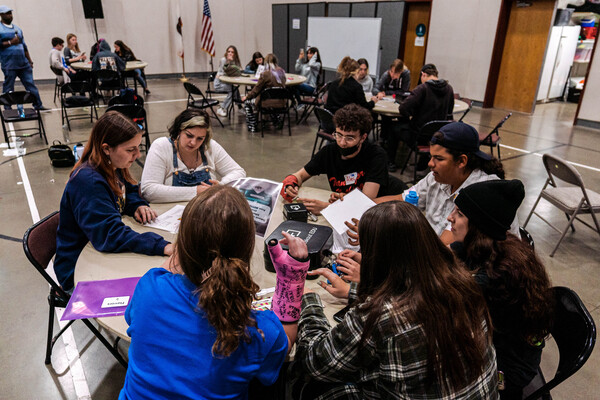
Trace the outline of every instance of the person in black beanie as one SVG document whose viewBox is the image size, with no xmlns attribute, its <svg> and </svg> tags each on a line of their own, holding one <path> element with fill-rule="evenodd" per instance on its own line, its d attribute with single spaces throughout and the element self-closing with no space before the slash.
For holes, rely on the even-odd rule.
<svg viewBox="0 0 600 400">
<path fill-rule="evenodd" d="M 455 242 L 450 246 L 472 271 L 486 299 L 494 327 L 493 340 L 497 352 L 498 370 L 503 376 L 503 388 L 499 391 L 501 400 L 521 399 L 523 389 L 534 377 L 538 368 L 544 343 L 552 322 L 553 304 L 550 281 L 544 266 L 535 254 L 534 249 L 508 231 L 525 194 L 523 184 L 518 180 L 495 180 L 473 184 L 461 190 L 455 201 L 455 208 L 448 218 Z"/>
</svg>

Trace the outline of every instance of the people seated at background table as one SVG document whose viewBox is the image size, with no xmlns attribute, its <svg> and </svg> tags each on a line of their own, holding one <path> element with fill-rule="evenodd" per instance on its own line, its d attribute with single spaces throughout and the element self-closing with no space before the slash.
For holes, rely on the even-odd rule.
<svg viewBox="0 0 600 400">
<path fill-rule="evenodd" d="M 451 120 L 454 107 L 454 94 L 452 86 L 445 80 L 438 78 L 438 71 L 434 64 L 427 64 L 422 67 L 420 74 L 422 83 L 413 89 L 408 97 L 399 104 L 400 121 L 396 123 L 388 121 L 382 122 L 382 129 L 387 139 L 388 158 L 391 164 L 388 169 L 395 170 L 395 162 L 398 145 L 401 140 L 411 146 L 417 138 L 418 132 L 426 123 L 436 120 Z M 427 158 L 423 158 L 417 165 L 417 169 L 426 169 Z M 428 139 L 424 138 L 420 144 L 427 144 Z"/>
<path fill-rule="evenodd" d="M 284 70 L 279 67 L 277 58 L 273 53 L 269 53 L 264 60 L 264 70 L 261 74 L 257 83 L 247 95 L 243 96 L 241 100 L 245 103 L 246 120 L 249 132 L 258 132 L 258 118 L 257 111 L 253 104 L 259 104 L 260 94 L 264 89 L 277 87 L 282 88 L 286 88 L 286 74 Z M 263 107 L 285 107 L 286 101 L 285 99 L 278 100 L 275 99 L 271 100 L 267 100 L 263 103 Z"/>
<path fill-rule="evenodd" d="M 130 61 L 138 61 L 133 52 L 124 42 L 120 40 L 115 40 L 114 45 L 115 53 L 126 63 Z M 150 94 L 150 90 L 148 90 L 147 86 L 147 82 L 143 70 L 138 68 L 134 70 L 135 75 L 135 79 L 139 82 L 143 89 L 145 94 Z"/>
<path fill-rule="evenodd" d="M 378 145 L 368 141 L 367 137 L 372 125 L 372 116 L 368 110 L 355 104 L 348 104 L 334 114 L 334 121 L 336 128 L 334 135 L 336 142 L 328 144 L 319 151 L 303 168 L 284 179 L 281 194 L 285 200 L 291 201 L 298 196 L 299 187 L 314 175 L 326 174 L 332 191 L 331 202 L 337 200 L 340 194 L 348 193 L 357 187 L 371 199 L 388 194 L 401 193 L 406 186 L 400 181 L 396 179 L 391 179 L 387 172 L 385 151 Z M 319 214 L 329 203 L 313 199 L 299 198 L 298 201 L 303 202 L 308 210 L 315 214 Z"/>
<path fill-rule="evenodd" d="M 544 338 L 548 335 L 553 315 L 553 299 L 550 280 L 544 266 L 531 246 L 512 234 L 508 230 L 525 195 L 523 184 L 519 180 L 505 181 L 493 181 L 475 183 L 461 190 L 455 201 L 456 207 L 448 218 L 451 223 L 454 242 L 451 246 L 472 272 L 485 297 L 493 324 L 493 342 L 496 350 L 498 370 L 503 372 L 505 389 L 499 391 L 501 399 L 523 399 L 523 389 L 536 375 L 544 345 Z"/>
<path fill-rule="evenodd" d="M 359 69 L 359 65 L 356 60 L 347 56 L 342 59 L 337 69 L 338 78 L 332 82 L 328 87 L 327 99 L 324 107 L 333 113 L 348 104 L 356 104 L 371 111 L 378 99 L 376 96 L 371 97 L 370 101 L 367 101 L 362 86 L 356 80 L 354 76 Z"/>
<path fill-rule="evenodd" d="M 66 37 L 66 45 L 63 50 L 63 55 L 66 63 L 69 65 L 74 62 L 81 62 L 85 61 L 87 57 L 83 51 L 82 53 L 79 47 L 77 37 L 74 33 L 69 33 Z"/>
<path fill-rule="evenodd" d="M 400 95 L 410 90 L 410 79 L 411 81 L 410 71 L 405 67 L 404 62 L 400 59 L 395 59 L 391 64 L 388 70 L 381 75 L 376 84 L 373 90 L 373 94 L 377 95 L 380 99 L 387 95 L 389 96 L 394 95 Z"/>
<path fill-rule="evenodd" d="M 247 74 L 254 74 L 258 71 L 259 66 L 264 65 L 264 59 L 263 55 L 259 52 L 257 51 L 252 55 L 252 59 L 246 66 L 243 72 Z"/>
<path fill-rule="evenodd" d="M 319 76 L 322 74 L 322 67 L 321 60 L 318 49 L 315 47 L 309 47 L 306 53 L 307 55 L 305 60 L 304 48 L 300 50 L 299 56 L 295 64 L 295 69 L 297 73 L 307 78 L 306 81 L 299 85 L 295 86 L 296 95 L 312 95 L 318 87 Z"/>
<path fill-rule="evenodd" d="M 54 268 L 59 284 L 68 292 L 74 288 L 74 272 L 78 257 L 89 241 L 96 250 L 103 252 L 132 252 L 150 255 L 171 255 L 173 246 L 155 233 L 137 233 L 121 221 L 122 214 L 134 217 L 140 223 L 146 223 L 156 219 L 156 213 L 140 195 L 137 184 L 129 172 L 129 168 L 140 155 L 139 147 L 142 137 L 142 131 L 130 119 L 115 111 L 108 111 L 94 125 L 81 157 L 71 172 L 60 203 L 60 216 L 57 234 Z"/>
<path fill-rule="evenodd" d="M 196 109 L 186 109 L 177 116 L 169 127 L 169 137 L 160 137 L 153 142 L 147 155 L 141 179 L 141 193 L 147 201 L 155 203 L 188 201 L 212 186 L 221 183 L 225 184 L 246 176 L 244 169 L 229 156 L 223 147 L 212 138 L 213 133 L 209 116 L 205 111 Z"/>
<path fill-rule="evenodd" d="M 248 398 L 249 384 L 254 378 L 266 386 L 274 384 L 288 352 L 295 339 L 295 326 L 288 337 L 277 315 L 272 311 L 255 311 L 250 308 L 260 288 L 253 280 L 250 268 L 254 245 L 255 227 L 251 209 L 243 195 L 234 188 L 219 185 L 202 192 L 188 203 L 182 216 L 173 256 L 159 268 L 150 269 L 139 281 L 124 316 L 129 326 L 127 332 L 131 339 L 128 369 L 119 399 L 241 399 Z"/>
<path fill-rule="evenodd" d="M 64 45 L 64 40 L 58 37 L 53 37 L 51 41 L 53 47 L 50 51 L 49 56 L 50 69 L 54 72 L 58 79 L 59 84 L 61 85 L 68 82 L 76 73 L 76 71 L 70 67 L 65 64 L 62 52 Z"/>
<path fill-rule="evenodd" d="M 498 381 L 495 354 L 491 339 L 491 325 L 483 297 L 471 275 L 439 239 L 419 210 L 408 203 L 396 201 L 377 205 L 364 213 L 359 227 L 362 260 L 359 286 L 348 294 L 352 307 L 339 324 L 332 328 L 323 312 L 323 306 L 318 294 L 305 291 L 298 328 L 297 348 L 294 363 L 290 368 L 291 377 L 299 379 L 291 397 L 306 399 L 354 398 L 459 399 L 496 399 Z M 298 396 L 299 389 L 303 389 L 302 396 Z"/>
<path fill-rule="evenodd" d="M 92 63 L 92 70 L 95 71 L 108 69 L 121 73 L 125 70 L 126 65 L 122 58 L 115 53 L 111 51 L 110 45 L 104 40 L 100 40 L 99 45 L 99 50 L 93 58 Z"/>
<path fill-rule="evenodd" d="M 465 123 L 459 122 L 454 122 L 444 126 L 431 137 L 430 148 L 431 159 L 428 164 L 431 172 L 409 189 L 405 190 L 403 194 L 396 196 L 388 196 L 375 200 L 379 202 L 394 200 L 403 200 L 410 191 L 415 191 L 419 197 L 418 206 L 424 212 L 427 219 L 437 234 L 441 235 L 442 241 L 448 244 L 452 241 L 450 232 L 446 230 L 448 226 L 447 218 L 454 208 L 454 200 L 461 190 L 477 182 L 504 179 L 505 175 L 501 162 L 479 149 L 479 135 L 475 128 Z M 518 222 L 516 218 L 511 226 L 511 233 L 518 235 Z"/>
<path fill-rule="evenodd" d="M 98 52 L 100 51 L 99 46 L 102 41 L 106 41 L 105 40 L 104 38 L 99 38 L 97 42 L 92 45 L 90 51 L 90 60 L 94 60 L 93 59 Z"/>
<path fill-rule="evenodd" d="M 359 67 L 355 77 L 356 81 L 361 84 L 364 93 L 370 95 L 373 91 L 373 80 L 369 74 L 369 66 L 368 61 L 364 58 L 360 58 L 357 60 Z"/>
<path fill-rule="evenodd" d="M 228 116 L 227 112 L 233 100 L 234 92 L 235 92 L 236 100 L 239 100 L 239 91 L 233 91 L 233 86 L 230 84 L 222 82 L 219 78 L 224 75 L 232 77 L 236 70 L 238 75 L 240 74 L 242 70 L 239 55 L 236 47 L 232 45 L 228 46 L 224 55 L 219 64 L 218 70 L 213 83 L 216 91 L 226 91 L 227 93 L 226 99 L 222 102 L 220 107 L 217 110 L 217 114 L 224 117 Z"/>
</svg>

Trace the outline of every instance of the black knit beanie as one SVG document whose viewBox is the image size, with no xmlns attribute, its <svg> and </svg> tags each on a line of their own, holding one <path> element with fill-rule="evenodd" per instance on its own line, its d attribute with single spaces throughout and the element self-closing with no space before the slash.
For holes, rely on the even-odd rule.
<svg viewBox="0 0 600 400">
<path fill-rule="evenodd" d="M 525 193 L 523 183 L 518 180 L 492 180 L 473 184 L 461 190 L 455 201 L 456 205 L 465 216 L 469 219 L 469 223 L 475 226 L 485 234 L 496 240 L 506 240 L 506 231 L 508 231 L 515 217 L 517 210 L 524 198 Z"/>
</svg>

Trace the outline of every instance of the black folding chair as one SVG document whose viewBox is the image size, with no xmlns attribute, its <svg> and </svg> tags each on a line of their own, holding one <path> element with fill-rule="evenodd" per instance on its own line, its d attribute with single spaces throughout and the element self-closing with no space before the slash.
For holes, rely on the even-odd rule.
<svg viewBox="0 0 600 400">
<path fill-rule="evenodd" d="M 316 116 L 319 122 L 319 127 L 315 139 L 311 156 L 313 158 L 317 150 L 317 143 L 321 140 L 318 146 L 318 150 L 321 149 L 325 141 L 332 142 L 335 140 L 333 134 L 335 131 L 335 124 L 333 120 L 333 114 L 328 110 L 317 106 L 314 110 Z"/>
<path fill-rule="evenodd" d="M 116 104 L 108 107 L 106 111 L 116 111 L 126 116 L 131 119 L 134 123 L 138 124 L 143 132 L 143 136 L 145 140 L 145 144 L 144 144 L 146 155 L 150 147 L 150 142 L 147 117 L 144 107 L 136 104 Z"/>
<path fill-rule="evenodd" d="M 301 96 L 300 99 L 299 104 L 304 105 L 304 110 L 297 122 L 299 124 L 307 120 L 311 113 L 314 111 L 316 107 L 323 107 L 325 103 L 324 98 L 328 91 L 331 82 L 328 82 L 320 87 L 313 95 L 307 96 Z"/>
<path fill-rule="evenodd" d="M 218 121 L 222 127 L 225 127 L 215 111 L 213 107 L 218 105 L 219 101 L 215 99 L 206 98 L 202 92 L 198 87 L 193 84 L 189 82 L 184 82 L 184 87 L 188 95 L 187 108 L 193 107 L 191 108 L 204 109 L 209 108 L 214 116 Z M 194 95 L 199 97 L 194 99 Z"/>
<path fill-rule="evenodd" d="M 15 137 L 28 137 L 38 135 L 48 144 L 48 142 L 40 111 L 29 107 L 24 107 L 22 116 L 18 109 L 1 110 L 0 115 L 4 136 L 6 142 L 10 149 L 10 144 L 8 134 L 8 130 L 6 124 L 11 123 L 18 123 L 28 121 L 37 121 L 39 127 L 35 128 L 30 128 L 14 129 L 15 132 L 34 131 L 35 133 L 19 135 Z M 0 94 L 0 106 L 13 106 L 31 104 L 35 101 L 35 97 L 28 91 L 14 91 Z"/>
<path fill-rule="evenodd" d="M 61 119 L 63 126 L 66 119 L 68 130 L 71 130 L 70 124 L 70 120 L 85 119 L 89 118 L 92 123 L 94 114 L 98 120 L 97 110 L 93 96 L 92 84 L 84 81 L 73 81 L 62 86 L 60 98 L 61 100 Z M 89 117 L 87 113 L 71 114 L 68 113 L 68 109 L 73 108 L 81 108 L 84 107 L 90 107 Z"/>
<path fill-rule="evenodd" d="M 532 400 L 540 398 L 550 398 L 550 391 L 578 371 L 585 363 L 591 354 L 595 344 L 596 336 L 596 326 L 590 314 L 577 294 L 571 289 L 564 287 L 553 287 L 555 302 L 553 325 L 550 332 L 558 347 L 559 353 L 559 363 L 553 378 L 525 398 L 525 400 Z M 541 369 L 537 368 L 541 382 L 545 382 Z"/>
<path fill-rule="evenodd" d="M 124 86 L 122 78 L 118 71 L 107 69 L 101 70 L 93 71 L 93 75 L 95 84 L 95 88 L 97 96 L 101 97 L 104 103 L 106 101 L 102 92 L 111 92 L 111 96 L 114 96 L 115 92 L 120 91 Z"/>
<path fill-rule="evenodd" d="M 59 337 L 63 334 L 66 329 L 70 327 L 75 320 L 72 320 L 54 336 L 53 335 L 55 308 L 64 308 L 68 303 L 70 295 L 63 290 L 45 270 L 56 253 L 56 241 L 57 229 L 59 222 L 59 213 L 55 211 L 29 228 L 25 233 L 23 239 L 23 246 L 25 254 L 31 263 L 50 285 L 50 291 L 48 296 L 49 308 L 49 315 L 45 364 L 51 364 L 51 355 L 53 347 Z M 121 364 L 127 369 L 127 363 L 119 353 L 116 347 L 116 342 L 114 347 L 108 341 L 98 330 L 89 319 L 82 319 L 82 321 Z"/>
<path fill-rule="evenodd" d="M 289 112 L 293 99 L 292 95 L 286 88 L 276 87 L 264 89 L 260 94 L 259 100 L 257 104 L 258 112 L 258 119 L 261 125 L 261 137 L 264 137 L 264 129 L 265 123 L 264 116 L 270 116 L 283 115 L 283 121 L 285 124 L 285 117 L 287 114 L 289 136 L 291 136 L 291 125 Z M 283 125 L 281 127 L 283 130 Z"/>
<path fill-rule="evenodd" d="M 499 144 L 501 139 L 499 135 L 499 130 L 503 125 L 512 115 L 512 113 L 508 113 L 493 129 L 490 133 L 486 134 L 479 133 L 480 145 L 489 146 L 492 157 L 493 155 L 493 148 L 496 147 L 498 155 L 498 160 L 501 160 L 500 152 L 500 148 Z"/>
</svg>

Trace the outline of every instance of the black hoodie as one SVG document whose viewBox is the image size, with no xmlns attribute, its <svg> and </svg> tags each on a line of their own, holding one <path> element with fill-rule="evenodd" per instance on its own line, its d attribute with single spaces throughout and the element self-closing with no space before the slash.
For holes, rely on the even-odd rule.
<svg viewBox="0 0 600 400">
<path fill-rule="evenodd" d="M 437 80 L 430 80 L 417 86 L 411 93 L 412 94 L 400 104 L 399 109 L 401 117 L 412 117 L 410 124 L 412 128 L 418 131 L 425 123 L 436 120 L 451 120 L 454 106 L 454 93 L 452 87 L 443 79 Z"/>
</svg>

